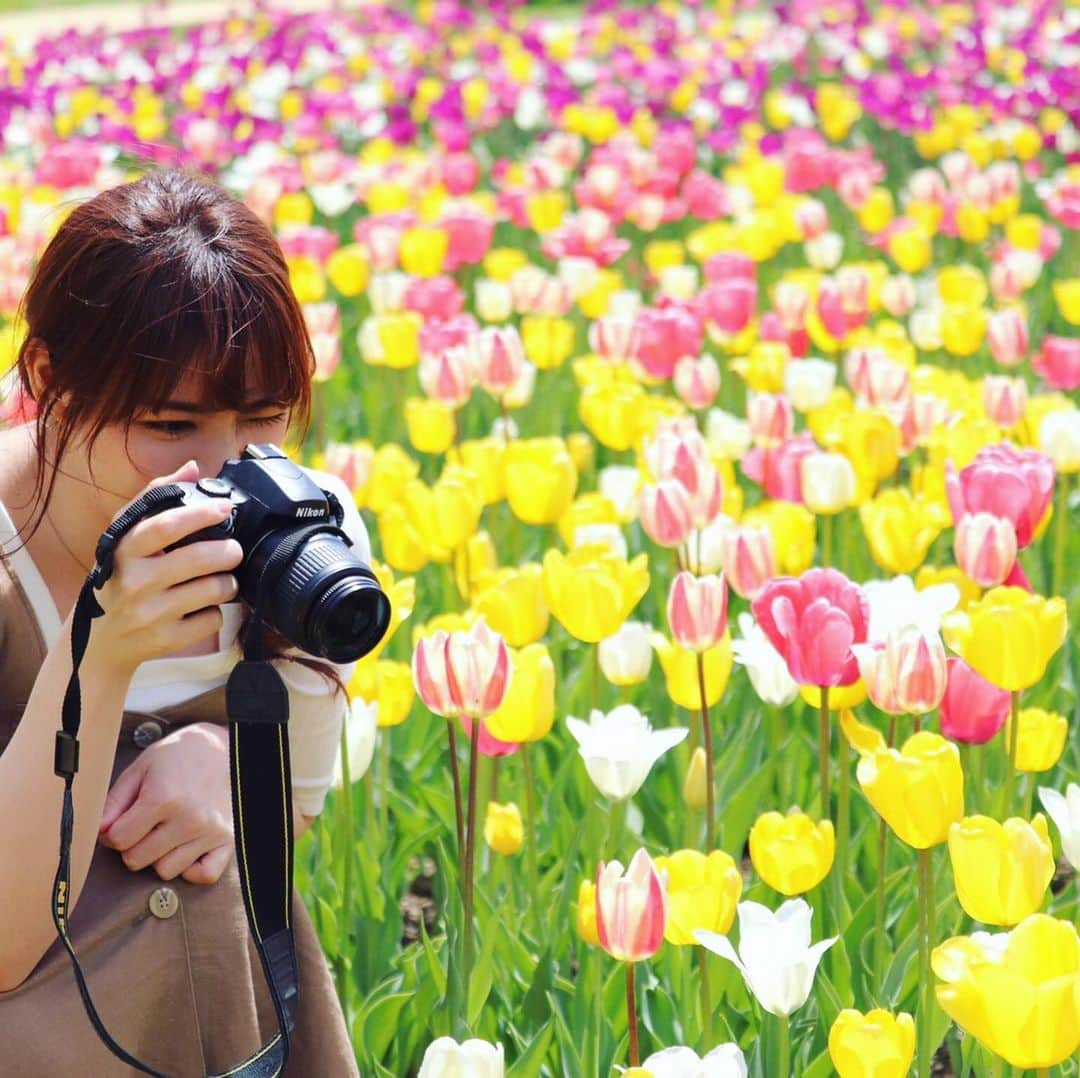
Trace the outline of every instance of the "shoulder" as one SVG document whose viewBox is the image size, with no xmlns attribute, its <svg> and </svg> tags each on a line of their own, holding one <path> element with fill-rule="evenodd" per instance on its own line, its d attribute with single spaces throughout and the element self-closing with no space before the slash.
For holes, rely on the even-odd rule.
<svg viewBox="0 0 1080 1078">
<path fill-rule="evenodd" d="M 342 504 L 344 511 L 343 529 L 353 542 L 357 554 L 367 562 L 371 560 L 370 542 L 366 527 L 355 504 L 353 496 L 344 482 L 337 475 L 320 470 L 304 467 L 304 471 L 323 489 L 334 493 Z"/>
</svg>

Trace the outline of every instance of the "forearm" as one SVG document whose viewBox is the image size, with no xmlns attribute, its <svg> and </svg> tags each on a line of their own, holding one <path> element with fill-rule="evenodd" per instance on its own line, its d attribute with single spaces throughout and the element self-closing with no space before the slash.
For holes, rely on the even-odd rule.
<svg viewBox="0 0 1080 1078">
<path fill-rule="evenodd" d="M 0 847 L 4 852 L 0 866 L 0 991 L 15 989 L 32 971 L 56 936 L 51 914 L 52 887 L 57 867 L 63 780 L 54 774 L 53 757 L 56 731 L 61 727 L 62 701 L 71 672 L 69 619 L 43 664 L 16 734 L 0 758 Z M 111 776 L 129 677 L 100 659 L 92 642 L 80 670 L 81 712 L 79 769 L 73 786 L 74 818 L 71 858 L 69 913 L 77 904 L 96 845 L 98 829 Z"/>
</svg>

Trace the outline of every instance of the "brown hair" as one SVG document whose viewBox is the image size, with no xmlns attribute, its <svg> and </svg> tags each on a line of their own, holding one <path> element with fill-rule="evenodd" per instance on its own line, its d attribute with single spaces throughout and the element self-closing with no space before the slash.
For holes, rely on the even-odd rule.
<svg viewBox="0 0 1080 1078">
<path fill-rule="evenodd" d="M 108 189 L 77 206 L 61 224 L 37 264 L 19 309 L 28 331 L 15 360 L 24 392 L 34 397 L 27 354 L 36 340 L 48 348 L 51 377 L 36 395 L 36 441 L 43 448 L 46 424 L 55 432 L 56 453 L 50 472 L 44 453 L 39 453 L 35 487 L 37 504 L 29 535 L 39 526 L 50 501 L 60 460 L 76 435 L 86 433 L 88 450 L 107 424 L 130 425 L 141 415 L 161 408 L 187 373 L 204 373 L 207 408 L 241 408 L 248 378 L 256 375 L 262 395 L 290 408 L 293 421 L 302 432 L 309 421 L 315 359 L 303 314 L 293 293 L 283 253 L 273 233 L 254 212 L 222 187 L 195 173 L 175 169 L 149 172 L 137 180 Z M 269 629 L 266 644 L 278 656 L 289 643 Z M 335 671 L 323 664 L 297 658 L 327 675 L 342 689 Z"/>
</svg>

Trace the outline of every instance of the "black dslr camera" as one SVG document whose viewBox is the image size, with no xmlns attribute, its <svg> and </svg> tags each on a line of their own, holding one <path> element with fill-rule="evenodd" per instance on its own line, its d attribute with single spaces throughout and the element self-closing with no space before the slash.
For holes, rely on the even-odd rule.
<svg viewBox="0 0 1080 1078">
<path fill-rule="evenodd" d="M 371 569 L 350 549 L 351 541 L 341 529 L 344 512 L 335 494 L 322 489 L 275 445 L 247 445 L 240 457 L 227 460 L 217 477 L 202 478 L 195 483 L 178 483 L 185 505 L 203 499 L 230 499 L 234 510 L 222 523 L 187 536 L 173 548 L 209 539 L 236 539 L 244 550 L 244 559 L 236 571 L 240 597 L 253 608 L 260 603 L 263 620 L 301 650 L 337 663 L 351 662 L 370 652 L 386 633 L 391 617 L 390 603 Z"/>
</svg>

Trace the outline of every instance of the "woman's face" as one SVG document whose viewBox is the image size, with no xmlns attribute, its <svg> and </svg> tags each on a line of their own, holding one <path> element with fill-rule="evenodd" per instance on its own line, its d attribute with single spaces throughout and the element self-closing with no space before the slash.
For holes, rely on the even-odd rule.
<svg viewBox="0 0 1080 1078">
<path fill-rule="evenodd" d="M 217 475 L 226 459 L 238 456 L 248 443 L 283 443 L 288 426 L 289 406 L 259 398 L 258 393 L 250 394 L 243 410 L 215 410 L 203 404 L 196 379 L 185 378 L 162 410 L 138 416 L 125 431 L 123 423 L 106 425 L 87 455 L 84 445 L 71 445 L 63 471 L 96 489 L 98 502 L 106 523 L 153 479 L 173 473 L 189 460 L 197 461 L 200 477 Z"/>
</svg>

